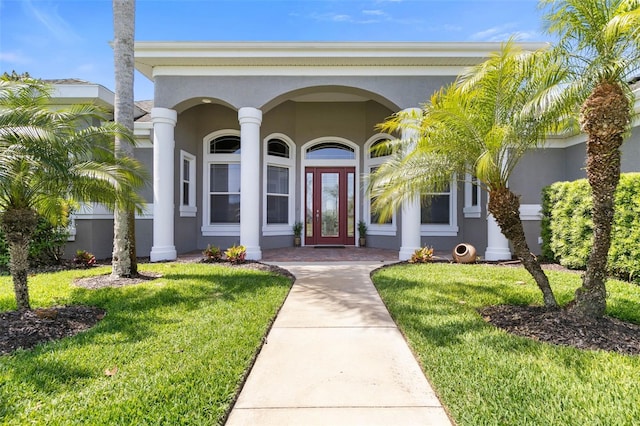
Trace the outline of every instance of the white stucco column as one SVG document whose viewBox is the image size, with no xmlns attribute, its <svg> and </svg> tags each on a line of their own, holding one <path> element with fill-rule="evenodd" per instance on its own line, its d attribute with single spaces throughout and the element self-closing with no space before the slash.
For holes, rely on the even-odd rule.
<svg viewBox="0 0 640 426">
<path fill-rule="evenodd" d="M 153 124 L 153 192 L 154 196 L 153 237 L 153 244 L 150 255 L 150 260 L 154 262 L 166 260 L 176 260 L 177 254 L 174 243 L 174 150 L 175 146 L 174 131 L 177 120 L 177 112 L 171 109 L 155 107 L 150 111 Z"/>
<path fill-rule="evenodd" d="M 512 258 L 508 239 L 503 235 L 497 223 L 491 214 L 488 214 L 487 219 L 487 241 L 488 245 L 485 254 L 485 260 L 492 261 L 505 260 L 509 260 Z"/>
<path fill-rule="evenodd" d="M 420 199 L 419 195 L 415 195 L 412 199 L 403 202 L 402 209 L 401 238 L 401 245 L 399 253 L 399 260 L 403 261 L 410 259 L 415 250 L 421 247 L 421 216 Z M 407 154 L 414 150 L 418 136 L 418 131 L 414 129 L 405 129 L 402 134 L 402 139 L 411 141 L 407 149 Z M 404 112 L 418 114 L 422 111 L 418 108 L 404 109 Z"/>
<path fill-rule="evenodd" d="M 241 148 L 241 185 L 240 208 L 240 244 L 246 247 L 246 259 L 260 260 L 262 256 L 259 242 L 260 234 L 260 187 L 259 183 L 260 169 L 260 127 L 262 119 L 262 112 L 256 108 L 244 107 L 239 109 L 238 116 L 240 126 Z"/>
</svg>

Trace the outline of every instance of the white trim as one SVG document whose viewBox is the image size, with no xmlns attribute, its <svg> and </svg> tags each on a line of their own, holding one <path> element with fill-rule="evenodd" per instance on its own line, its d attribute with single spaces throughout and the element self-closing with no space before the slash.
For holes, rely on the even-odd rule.
<svg viewBox="0 0 640 426">
<path fill-rule="evenodd" d="M 301 76 L 332 77 L 372 76 L 376 77 L 387 76 L 452 76 L 459 75 L 467 66 L 382 66 L 378 67 L 366 66 L 315 66 L 308 64 L 294 66 L 218 66 L 158 66 L 152 70 L 151 78 L 167 76 L 194 76 L 198 77 L 205 76 Z"/>
<path fill-rule="evenodd" d="M 67 235 L 68 233 L 67 241 L 75 241 L 75 238 L 77 234 L 77 230 L 75 220 L 75 214 L 70 214 L 69 217 L 69 222 L 67 226 Z"/>
<path fill-rule="evenodd" d="M 293 227 L 295 220 L 295 176 L 296 146 L 292 139 L 286 135 L 281 133 L 271 133 L 263 139 L 263 191 L 262 195 L 263 203 L 262 213 L 263 211 L 262 232 L 263 236 L 293 235 Z M 289 184 L 288 193 L 289 203 L 287 224 L 267 224 L 267 206 L 268 184 L 267 173 L 269 165 L 273 166 L 287 168 L 289 171 Z M 268 141 L 272 139 L 278 139 L 284 142 L 289 148 L 289 158 L 268 155 Z"/>
<path fill-rule="evenodd" d="M 465 176 L 464 187 L 464 201 L 463 214 L 465 218 L 481 218 L 481 190 L 480 185 L 476 185 L 476 192 L 477 204 L 472 206 L 473 192 L 473 179 L 471 174 L 467 173 Z"/>
<path fill-rule="evenodd" d="M 334 136 L 323 136 L 307 142 L 301 146 L 300 155 L 300 169 L 299 173 L 300 179 L 300 205 L 301 205 L 299 221 L 303 224 L 302 239 L 302 243 L 304 246 L 306 231 L 306 206 L 305 202 L 306 182 L 306 167 L 354 167 L 355 172 L 354 176 L 355 182 L 355 219 L 355 245 L 357 246 L 359 242 L 357 226 L 358 219 L 360 215 L 359 207 L 360 203 L 360 190 L 360 164 L 359 160 L 360 156 L 360 147 L 355 143 L 345 138 Z M 324 142 L 336 142 L 348 146 L 354 150 L 354 160 L 307 160 L 305 155 L 308 148 Z"/>
<path fill-rule="evenodd" d="M 458 213 L 457 208 L 457 182 L 455 176 L 451 179 L 449 195 L 449 225 L 437 224 L 421 224 L 420 228 L 421 236 L 457 236 L 459 232 L 459 228 L 457 222 Z M 441 193 L 434 193 L 430 195 L 445 195 L 447 193 L 443 192 Z M 429 195 L 431 194 L 424 194 Z"/>
<path fill-rule="evenodd" d="M 526 221 L 534 221 L 541 220 L 543 216 L 542 213 L 542 206 L 539 204 L 520 204 L 520 216 L 521 220 Z"/>
<path fill-rule="evenodd" d="M 387 236 L 397 236 L 396 212 L 394 211 L 391 219 L 391 223 L 387 224 L 371 223 L 371 199 L 365 190 L 363 206 L 363 217 L 368 228 L 366 233 L 370 235 Z M 392 140 L 396 138 L 386 133 L 378 133 L 367 140 L 364 145 L 364 169 L 365 173 L 370 174 L 372 168 L 381 166 L 388 158 L 388 156 L 377 157 L 371 158 L 371 154 L 370 149 L 375 143 L 381 140 Z"/>
<path fill-rule="evenodd" d="M 197 212 L 196 197 L 196 157 L 193 155 L 183 150 L 180 150 L 180 157 L 179 202 L 179 211 L 180 217 L 195 217 Z M 189 173 L 189 190 L 188 199 L 189 203 L 186 205 L 183 204 L 184 196 L 184 165 L 185 159 L 188 163 Z"/>
<path fill-rule="evenodd" d="M 240 137 L 240 131 L 235 129 L 223 129 L 206 134 L 202 140 L 203 157 L 202 166 L 202 178 L 203 182 L 202 189 L 202 203 L 203 209 L 201 232 L 203 236 L 240 236 L 240 224 L 209 223 L 210 214 L 209 197 L 210 191 L 209 187 L 210 181 L 209 172 L 210 164 L 239 164 L 241 168 L 241 154 L 209 154 L 209 144 L 212 140 L 222 136 L 235 136 Z"/>
<path fill-rule="evenodd" d="M 446 74 L 441 69 L 438 74 L 456 76 L 465 68 L 483 62 L 491 53 L 500 49 L 500 43 L 493 42 L 223 42 L 135 42 L 135 67 L 151 80 L 158 75 L 187 75 L 186 71 L 212 73 L 222 69 L 231 75 L 241 75 L 232 68 L 252 69 L 263 75 L 288 69 L 292 74 L 295 67 L 299 71 L 292 75 L 301 75 L 300 68 L 305 68 L 304 74 L 310 75 L 319 70 L 342 68 L 343 76 L 346 68 L 354 67 L 373 70 L 379 76 L 383 71 L 406 76 L 406 71 L 398 73 L 397 69 L 410 68 L 415 75 L 426 75 L 427 70 L 437 68 L 447 68 Z M 524 50 L 535 50 L 549 46 L 549 43 L 518 43 Z"/>
</svg>

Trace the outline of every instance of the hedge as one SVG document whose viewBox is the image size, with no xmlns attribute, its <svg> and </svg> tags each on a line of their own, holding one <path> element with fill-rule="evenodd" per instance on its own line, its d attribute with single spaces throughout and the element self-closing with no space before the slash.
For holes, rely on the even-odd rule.
<svg viewBox="0 0 640 426">
<path fill-rule="evenodd" d="M 591 190 L 586 178 L 570 182 L 558 182 L 544 188 L 542 193 L 543 203 L 542 210 L 543 214 L 541 234 L 543 239 L 542 253 L 545 258 L 556 261 L 570 269 L 585 269 L 592 246 Z M 611 275 L 640 283 L 640 173 L 627 173 L 621 175 L 621 180 L 615 195 L 615 210 L 612 232 L 612 241 L 608 259 L 608 265 Z"/>
</svg>

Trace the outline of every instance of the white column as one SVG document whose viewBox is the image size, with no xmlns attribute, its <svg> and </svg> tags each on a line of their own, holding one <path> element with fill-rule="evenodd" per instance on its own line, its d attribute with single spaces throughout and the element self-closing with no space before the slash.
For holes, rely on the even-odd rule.
<svg viewBox="0 0 640 426">
<path fill-rule="evenodd" d="M 420 248 L 421 244 L 421 214 L 419 197 L 415 197 L 413 200 L 409 200 L 404 202 L 402 207 L 401 244 L 399 255 L 399 260 L 404 261 L 410 259 L 416 249 Z"/>
<path fill-rule="evenodd" d="M 410 259 L 415 250 L 421 247 L 421 218 L 420 197 L 417 195 L 410 200 L 403 201 L 402 210 L 401 239 L 401 247 L 399 253 L 399 260 L 403 261 Z M 405 129 L 402 134 L 402 139 L 411 141 L 406 150 L 407 154 L 414 150 L 419 135 L 417 130 L 413 129 Z M 418 108 L 405 109 L 404 112 L 417 114 L 422 111 Z"/>
<path fill-rule="evenodd" d="M 153 185 L 154 201 L 153 224 L 153 244 L 150 255 L 150 260 L 154 262 L 166 260 L 176 260 L 177 254 L 174 243 L 174 150 L 175 146 L 174 131 L 177 120 L 177 112 L 171 109 L 155 107 L 151 112 L 153 127 Z"/>
<path fill-rule="evenodd" d="M 487 239 L 488 245 L 485 254 L 485 260 L 491 261 L 510 260 L 512 256 L 510 251 L 508 239 L 503 235 L 497 223 L 491 214 L 488 214 L 487 219 Z"/>
<path fill-rule="evenodd" d="M 246 247 L 246 259 L 260 260 L 262 256 L 259 242 L 260 232 L 260 219 L 259 215 L 260 195 L 259 174 L 260 168 L 260 127 L 262 119 L 262 112 L 256 108 L 244 107 L 239 109 L 238 116 L 240 125 L 241 149 L 241 185 L 240 208 L 240 244 Z"/>
</svg>

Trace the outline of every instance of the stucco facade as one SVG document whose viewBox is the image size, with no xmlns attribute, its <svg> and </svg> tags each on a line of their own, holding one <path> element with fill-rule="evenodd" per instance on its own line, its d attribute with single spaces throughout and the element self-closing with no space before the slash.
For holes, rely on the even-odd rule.
<svg viewBox="0 0 640 426">
<path fill-rule="evenodd" d="M 138 254 L 156 260 L 174 259 L 177 254 L 204 249 L 209 243 L 223 248 L 239 243 L 247 247 L 249 258 L 261 259 L 262 250 L 293 245 L 293 223 L 303 222 L 303 245 L 358 245 L 357 223 L 362 220 L 368 224 L 367 245 L 398 250 L 400 259 L 406 259 L 420 245 L 430 245 L 447 252 L 460 242 L 472 243 L 483 257 L 496 260 L 511 257 L 508 244 L 486 212 L 486 195 L 460 176 L 445 193 L 433 194 L 430 207 L 421 207 L 419 203 L 407 203 L 386 223 L 377 223 L 364 187 L 364 177 L 385 159 L 371 154 L 371 145 L 391 137 L 376 130 L 376 125 L 397 111 L 418 107 L 436 91 L 453 80 L 464 68 L 481 62 L 500 45 L 491 43 L 183 43 L 141 42 L 136 44 L 136 67 L 155 83 L 153 109 L 136 121 L 136 133 L 141 143 L 135 153 L 153 172 L 153 188 L 144 193 L 150 203 L 149 214 L 139 218 Z M 516 169 L 509 186 L 521 196 L 522 214 L 531 250 L 539 253 L 540 188 L 556 181 L 584 177 L 584 135 L 566 139 L 551 139 L 545 148 L 530 151 Z M 107 237 L 108 216 L 76 215 L 75 241 L 69 247 L 91 250 L 98 256 L 110 256 L 110 242 Z M 636 128 L 623 149 L 623 171 L 638 171 L 640 162 L 640 132 Z M 540 44 L 528 44 L 524 47 L 536 49 Z"/>
</svg>

